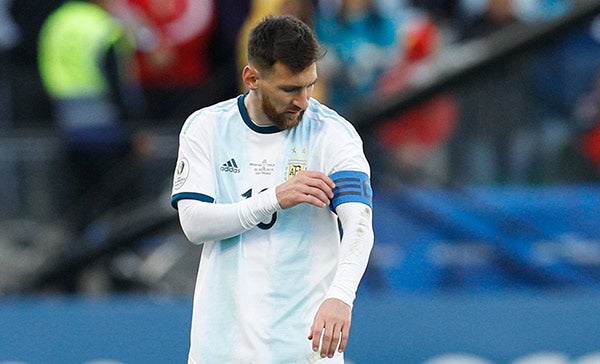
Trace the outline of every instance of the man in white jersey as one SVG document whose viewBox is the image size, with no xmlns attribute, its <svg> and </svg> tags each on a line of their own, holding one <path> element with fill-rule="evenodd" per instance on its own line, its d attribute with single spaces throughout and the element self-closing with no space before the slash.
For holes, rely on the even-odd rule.
<svg viewBox="0 0 600 364">
<path fill-rule="evenodd" d="M 268 364 L 273 363 L 342 363 L 350 328 L 352 306 L 357 288 L 365 270 L 374 239 L 372 227 L 372 195 L 369 166 L 363 152 L 361 139 L 349 122 L 310 96 L 317 79 L 316 62 L 322 54 L 310 27 L 290 16 L 267 17 L 252 30 L 248 43 L 248 64 L 243 70 L 243 79 L 250 92 L 197 111 L 188 118 L 181 130 L 179 152 L 172 192 L 172 205 L 178 209 L 182 229 L 192 243 L 203 245 L 194 298 L 189 364 L 216 363 Z"/>
</svg>

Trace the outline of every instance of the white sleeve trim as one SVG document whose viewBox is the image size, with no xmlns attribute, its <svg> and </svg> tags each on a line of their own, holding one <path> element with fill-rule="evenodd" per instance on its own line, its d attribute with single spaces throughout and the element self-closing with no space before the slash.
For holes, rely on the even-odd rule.
<svg viewBox="0 0 600 364">
<path fill-rule="evenodd" d="M 340 250 L 340 255 L 335 276 L 325 298 L 338 298 L 352 307 L 360 281 L 366 269 L 374 239 L 374 235 L 372 225 L 372 209 L 365 204 L 353 202 L 348 202 L 338 206 L 336 211 L 341 223 L 343 234 Z"/>
<path fill-rule="evenodd" d="M 237 203 L 225 204 L 211 203 L 190 199 L 182 199 L 177 202 L 180 222 L 183 232 L 190 241 L 195 244 L 201 244 L 206 241 L 226 239 L 240 234 L 252 228 L 281 208 L 277 200 L 274 187 Z"/>
</svg>

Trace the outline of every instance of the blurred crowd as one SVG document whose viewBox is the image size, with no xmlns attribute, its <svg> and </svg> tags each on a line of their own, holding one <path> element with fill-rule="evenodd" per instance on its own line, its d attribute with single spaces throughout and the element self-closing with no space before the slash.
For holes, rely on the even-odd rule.
<svg viewBox="0 0 600 364">
<path fill-rule="evenodd" d="M 469 62 L 469 53 L 454 53 L 454 59 L 443 56 L 451 50 L 516 24 L 533 24 L 555 20 L 568 14 L 579 2 L 572 0 L 303 0 L 110 0 L 76 1 L 48 0 L 43 2 L 0 0 L 0 132 L 24 126 L 52 127 L 64 145 L 68 167 L 74 177 L 73 193 L 64 200 L 77 200 L 118 164 L 121 170 L 134 170 L 139 156 L 152 147 L 148 135 L 136 132 L 142 126 L 157 124 L 177 128 L 190 113 L 199 108 L 244 92 L 239 73 L 245 61 L 245 40 L 252 25 L 267 14 L 293 14 L 314 28 L 326 52 L 319 65 L 319 80 L 314 96 L 350 119 L 374 100 L 400 94 L 428 75 L 422 64 Z M 548 43 L 532 53 L 518 55 L 454 89 L 442 92 L 373 128 L 369 142 L 375 142 L 373 164 L 382 180 L 407 182 L 508 183 L 544 182 L 571 176 L 578 178 L 596 178 L 595 169 L 600 163 L 599 91 L 600 47 L 600 21 L 594 20 Z M 86 222 L 86 212 L 74 209 L 73 214 Z M 579 169 L 565 175 L 564 168 Z"/>
<path fill-rule="evenodd" d="M 145 127 L 157 126 L 171 128 L 176 133 L 186 117 L 199 108 L 246 92 L 239 76 L 246 59 L 245 43 L 250 27 L 269 14 L 293 14 L 313 27 L 326 52 L 319 64 L 319 79 L 313 96 L 353 121 L 353 117 L 371 106 L 373 101 L 395 96 L 431 77 L 432 65 L 449 66 L 469 62 L 474 53 L 489 51 L 488 47 L 460 48 L 515 25 L 537 24 L 557 20 L 588 0 L 155 0 L 30 1 L 0 0 L 0 136 L 23 127 L 40 127 L 53 129 L 64 150 L 64 167 L 70 177 L 62 183 L 58 209 L 76 232 L 83 232 L 99 214 L 142 195 L 156 194 L 157 178 L 169 178 L 144 167 L 144 157 L 153 151 L 153 139 Z M 372 164 L 374 184 L 421 183 L 525 183 L 597 180 L 600 162 L 600 17 L 573 29 L 527 53 L 519 54 L 448 90 L 444 90 L 365 132 L 365 147 Z"/>
<path fill-rule="evenodd" d="M 239 71 L 245 62 L 244 42 L 249 28 L 260 18 L 273 13 L 288 13 L 298 16 L 313 27 L 327 52 L 320 66 L 320 79 L 315 96 L 350 118 L 358 102 L 392 94 L 410 87 L 416 64 L 435 57 L 445 49 L 459 43 L 485 36 L 514 23 L 537 22 L 555 19 L 568 13 L 577 2 L 573 0 L 294 0 L 227 1 L 203 0 L 102 0 L 86 2 L 51 0 L 43 2 L 1 0 L 0 5 L 1 119 L 0 127 L 18 126 L 25 123 L 54 121 L 68 141 L 81 144 L 118 143 L 120 120 L 166 120 L 177 124 L 194 110 L 244 91 L 239 81 Z M 589 107 L 583 106 L 583 95 L 593 93 L 598 65 L 599 27 L 595 22 L 548 46 L 526 65 L 520 58 L 494 71 L 501 79 L 467 97 L 466 110 L 459 115 L 458 102 L 452 95 L 440 95 L 402 117 L 382 129 L 382 143 L 395 151 L 401 164 L 410 166 L 425 157 L 431 147 L 447 139 L 452 132 L 467 128 L 474 139 L 496 134 L 500 143 L 517 140 L 530 133 L 561 133 L 560 126 L 546 125 L 543 131 L 534 130 L 540 115 L 531 115 L 531 109 L 521 110 L 521 92 L 538 99 L 547 120 L 576 117 L 590 118 Z M 495 174 L 482 167 L 486 160 L 473 160 L 464 165 L 472 165 L 477 172 L 465 171 L 463 175 L 478 178 Z M 466 143 L 462 146 L 488 144 L 493 149 L 511 150 L 520 147 L 479 140 Z M 505 165 L 505 179 L 525 178 Z M 490 97 L 499 108 L 488 107 Z M 493 150 L 478 159 L 492 158 Z M 503 129 L 490 134 L 489 127 Z M 524 170 L 517 162 L 512 169 Z M 460 155 L 478 154 L 482 152 L 472 151 Z"/>
<path fill-rule="evenodd" d="M 245 91 L 239 81 L 239 71 L 245 62 L 244 42 L 251 25 L 266 15 L 276 13 L 294 14 L 313 26 L 327 53 L 320 65 L 320 79 L 315 97 L 351 118 L 358 105 L 410 88 L 420 63 L 433 59 L 455 45 L 486 36 L 515 23 L 532 23 L 556 19 L 566 14 L 578 3 L 574 0 L 300 0 L 223 1 L 207 0 L 109 0 L 84 2 L 46 1 L 42 4 L 29 1 L 1 0 L 0 5 L 0 90 L 0 128 L 53 121 L 71 148 L 81 149 L 108 143 L 122 143 L 115 150 L 126 150 L 120 124 L 123 120 L 171 122 L 177 125 L 194 110 Z M 406 172 L 406 179 L 421 178 L 416 167 L 438 147 L 458 132 L 458 149 L 450 164 L 461 166 L 452 178 L 466 182 L 521 182 L 533 179 L 522 148 L 552 150 L 566 137 L 564 119 L 597 118 L 586 104 L 596 88 L 600 26 L 595 21 L 563 37 L 528 59 L 517 58 L 485 75 L 496 80 L 463 95 L 441 94 L 385 125 L 378 131 L 381 144 L 395 154 L 398 167 Z M 524 142 L 531 134 L 541 135 L 535 143 Z M 539 110 L 533 110 L 525 100 L 531 97 Z"/>
</svg>

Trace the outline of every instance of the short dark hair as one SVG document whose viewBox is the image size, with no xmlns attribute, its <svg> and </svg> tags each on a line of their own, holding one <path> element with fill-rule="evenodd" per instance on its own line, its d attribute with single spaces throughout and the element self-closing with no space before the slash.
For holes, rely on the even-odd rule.
<svg viewBox="0 0 600 364">
<path fill-rule="evenodd" d="M 300 20 L 290 15 L 285 15 L 281 16 L 269 16 L 263 19 L 259 24 L 254 27 L 250 33 L 247 47 L 248 61 L 260 70 L 269 72 L 277 61 L 287 66 L 292 71 L 298 73 L 304 70 L 312 64 L 316 62 L 321 56 L 320 46 L 311 28 Z"/>
</svg>

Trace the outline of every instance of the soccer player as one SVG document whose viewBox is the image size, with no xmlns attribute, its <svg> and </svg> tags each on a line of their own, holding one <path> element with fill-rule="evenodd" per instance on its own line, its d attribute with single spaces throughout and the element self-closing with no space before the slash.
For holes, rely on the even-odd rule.
<svg viewBox="0 0 600 364">
<path fill-rule="evenodd" d="M 251 32 L 248 43 L 248 65 L 244 67 L 242 77 L 249 90 L 246 94 L 199 110 L 189 116 L 181 130 L 178 160 L 175 170 L 172 193 L 172 205 L 177 208 L 183 231 L 192 243 L 203 245 L 194 297 L 189 364 L 222 363 L 343 363 L 343 353 L 348 342 L 352 307 L 358 285 L 364 273 L 373 242 L 370 168 L 363 152 L 361 139 L 349 122 L 310 96 L 317 79 L 316 63 L 322 53 L 314 35 L 308 26 L 292 16 L 266 17 Z"/>
</svg>

